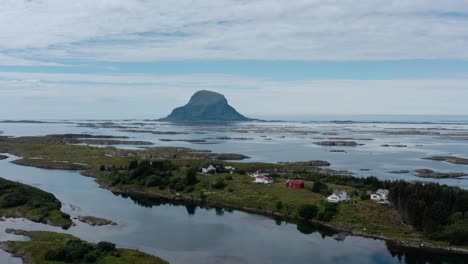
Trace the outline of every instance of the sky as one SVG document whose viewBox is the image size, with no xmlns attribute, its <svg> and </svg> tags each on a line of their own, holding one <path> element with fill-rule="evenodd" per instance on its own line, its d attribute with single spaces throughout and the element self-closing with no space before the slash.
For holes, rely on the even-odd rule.
<svg viewBox="0 0 468 264">
<path fill-rule="evenodd" d="M 205 89 L 222 93 L 237 110 L 246 115 L 256 117 L 334 115 L 468 115 L 468 0 L 293 0 L 174 0 L 170 1 L 148 0 L 80 0 L 76 1 L 50 0 L 0 0 L 0 119 L 89 119 L 159 118 L 168 114 L 173 108 L 185 104 L 195 91 Z"/>
</svg>

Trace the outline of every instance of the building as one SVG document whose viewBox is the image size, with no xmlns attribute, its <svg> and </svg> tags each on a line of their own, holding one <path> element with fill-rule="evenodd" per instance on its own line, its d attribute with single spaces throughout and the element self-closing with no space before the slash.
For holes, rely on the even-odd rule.
<svg viewBox="0 0 468 264">
<path fill-rule="evenodd" d="M 337 189 L 338 190 L 334 190 L 333 194 L 327 197 L 326 200 L 326 201 L 334 203 L 345 202 L 349 200 L 349 197 L 346 191 Z"/>
<path fill-rule="evenodd" d="M 207 164 L 203 166 L 202 169 L 202 174 L 207 174 L 211 172 L 211 171 L 215 171 L 216 173 L 216 169 L 213 165 L 209 164 Z"/>
<path fill-rule="evenodd" d="M 260 183 L 269 184 L 274 182 L 273 178 L 265 176 L 259 176 L 255 177 L 255 183 Z"/>
<path fill-rule="evenodd" d="M 389 193 L 389 191 L 385 189 L 378 189 L 376 192 L 376 193 L 371 194 L 370 199 L 371 197 L 371 200 L 382 202 L 387 202 Z"/>
<path fill-rule="evenodd" d="M 255 178 L 259 176 L 269 177 L 268 176 L 269 174 L 268 173 L 264 173 L 260 172 L 256 171 L 258 172 L 250 173 L 248 175 Z"/>
<path fill-rule="evenodd" d="M 286 183 L 286 187 L 291 188 L 297 189 L 301 189 L 304 188 L 304 182 L 299 180 L 287 180 Z"/>
<path fill-rule="evenodd" d="M 226 166 L 223 168 L 231 174 L 233 174 L 235 170 L 235 167 L 230 166 Z"/>
</svg>

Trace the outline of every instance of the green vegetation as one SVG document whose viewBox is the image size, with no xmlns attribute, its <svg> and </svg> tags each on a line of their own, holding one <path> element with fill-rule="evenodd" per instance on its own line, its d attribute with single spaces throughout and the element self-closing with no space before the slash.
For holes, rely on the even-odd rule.
<svg viewBox="0 0 468 264">
<path fill-rule="evenodd" d="M 61 205 L 60 201 L 53 195 L 34 187 L 0 178 L 0 215 L 8 217 L 22 217 L 37 222 L 59 226 L 64 228 L 68 228 L 71 226 L 72 222 L 69 215 L 60 211 Z"/>
<path fill-rule="evenodd" d="M 392 186 L 391 191 L 391 199 L 392 203 L 399 211 L 405 221 L 410 224 L 418 230 L 422 231 L 435 239 L 445 240 L 458 245 L 468 244 L 468 216 L 465 217 L 468 206 L 468 191 L 432 183 L 418 183 L 412 184 L 400 181 Z"/>
<path fill-rule="evenodd" d="M 148 166 L 148 161 L 134 162 L 128 166 L 132 170 L 115 170 L 106 176 L 100 177 L 100 181 L 114 190 L 130 193 L 171 197 L 178 199 L 197 200 L 215 205 L 219 205 L 242 209 L 255 210 L 259 212 L 275 212 L 286 216 L 299 217 L 306 220 L 328 222 L 335 226 L 356 232 L 393 238 L 419 244 L 422 240 L 439 245 L 446 245 L 450 244 L 468 246 L 465 233 L 468 228 L 464 215 L 467 208 L 460 206 L 468 202 L 462 202 L 454 204 L 452 209 L 437 207 L 429 213 L 435 217 L 441 214 L 436 210 L 449 210 L 450 212 L 438 226 L 430 232 L 413 225 L 407 218 L 407 214 L 397 204 L 396 197 L 403 199 L 405 193 L 410 195 L 411 199 L 421 199 L 428 200 L 427 196 L 431 196 L 433 200 L 445 204 L 440 191 L 432 190 L 424 194 L 413 191 L 397 189 L 404 183 L 377 180 L 376 177 L 359 178 L 348 176 L 329 176 L 321 174 L 310 174 L 292 171 L 288 174 L 277 174 L 273 184 L 255 184 L 250 176 L 238 174 L 221 173 L 212 175 L 194 175 L 195 168 L 193 163 L 184 164 L 181 160 L 165 161 L 160 160 L 152 163 L 157 165 Z M 370 190 L 374 191 L 379 188 L 390 189 L 392 206 L 380 204 L 370 200 L 366 192 Z M 324 202 L 324 198 L 334 189 L 343 189 L 353 196 L 349 203 L 336 204 Z M 297 177 L 303 179 L 305 183 L 305 189 L 293 189 L 285 188 L 285 180 L 290 177 Z M 454 187 L 438 186 L 445 190 L 450 190 L 447 196 L 455 200 L 464 198 L 467 192 Z M 155 176 L 161 178 L 150 185 L 146 184 L 147 179 Z M 242 171 L 253 171 L 247 163 L 242 166 Z M 405 183 L 419 190 L 418 184 Z M 428 219 L 432 218 L 421 213 L 421 217 Z M 420 207 L 414 212 L 425 212 Z M 402 204 L 412 204 L 408 201 L 402 201 Z M 189 179 L 197 179 L 188 184 Z M 139 176 L 134 179 L 135 171 Z M 165 175 L 162 179 L 160 175 Z M 416 227 L 415 231 L 412 226 Z"/>
<path fill-rule="evenodd" d="M 13 241 L 1 242 L 2 246 L 7 251 L 29 260 L 28 263 L 43 264 L 76 263 L 116 264 L 130 264 L 134 263 L 145 264 L 164 264 L 168 262 L 156 257 L 135 250 L 125 249 L 117 249 L 114 244 L 107 242 L 100 242 L 96 244 L 86 242 L 70 235 L 51 232 L 39 231 L 7 230 L 11 233 L 31 237 L 31 241 Z"/>
<path fill-rule="evenodd" d="M 137 150 L 119 149 L 112 147 L 99 147 L 80 145 L 73 145 L 74 140 L 81 138 L 90 140 L 91 139 L 116 138 L 111 136 L 97 136 L 86 134 L 65 134 L 61 135 L 55 135 L 32 137 L 20 137 L 14 138 L 0 137 L 0 153 L 9 153 L 23 158 L 14 161 L 16 164 L 41 168 L 52 169 L 83 170 L 91 170 L 94 177 L 104 164 L 105 167 L 122 168 L 127 165 L 130 161 L 136 158 L 141 159 L 149 158 L 154 159 L 173 159 L 194 160 L 198 161 L 203 160 L 241 160 L 247 158 L 246 156 L 232 153 L 223 153 L 219 154 L 206 151 L 199 151 L 187 148 L 177 147 L 151 147 Z"/>
<path fill-rule="evenodd" d="M 329 222 L 330 225 L 354 232 L 388 237 L 415 244 L 425 243 L 445 246 L 452 244 L 468 248 L 466 210 L 461 204 L 466 204 L 466 192 L 457 188 L 435 185 L 424 191 L 419 191 L 420 185 L 407 183 L 403 189 L 397 182 L 381 181 L 375 177 L 359 178 L 348 176 L 328 175 L 335 173 L 331 170 L 320 168 L 301 163 L 285 164 L 224 162 L 219 159 L 239 159 L 245 157 L 237 154 L 219 154 L 174 147 L 150 148 L 139 150 L 126 150 L 109 147 L 93 147 L 78 145 L 68 145 L 67 138 L 94 138 L 86 135 L 54 135 L 41 137 L 0 138 L 0 153 L 10 153 L 24 158 L 14 162 L 19 164 L 44 168 L 87 169 L 83 173 L 97 178 L 100 183 L 116 192 L 165 197 L 171 199 L 193 201 L 269 214 L 273 214 L 290 217 L 300 217 L 300 208 L 306 206 L 316 206 L 316 213 L 306 215 L 313 221 Z M 335 189 L 346 190 L 352 197 L 349 203 L 334 205 L 323 202 L 324 198 Z M 390 189 L 392 206 L 382 205 L 370 200 L 367 192 L 376 190 L 380 188 Z M 271 172 L 275 179 L 274 184 L 253 184 L 253 179 L 246 174 L 255 171 Z M 304 180 L 305 189 L 285 189 L 285 182 L 288 178 Z M 219 165 L 212 175 L 201 175 L 197 173 L 198 169 L 208 163 Z M 221 168 L 227 164 L 237 169 L 231 174 Z M 419 217 L 412 216 L 411 211 L 419 212 Z"/>
</svg>

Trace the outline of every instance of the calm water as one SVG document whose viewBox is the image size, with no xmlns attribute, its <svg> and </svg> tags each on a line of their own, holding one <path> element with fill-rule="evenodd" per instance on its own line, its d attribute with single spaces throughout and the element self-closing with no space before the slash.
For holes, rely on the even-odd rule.
<svg viewBox="0 0 468 264">
<path fill-rule="evenodd" d="M 118 226 L 94 227 L 75 221 L 77 225 L 65 231 L 86 240 L 95 241 L 105 240 L 114 242 L 120 247 L 132 248 L 160 256 L 174 263 L 404 263 L 443 263 L 468 263 L 468 258 L 416 252 L 402 252 L 383 241 L 352 236 L 343 236 L 312 227 L 277 221 L 266 217 L 239 212 L 172 204 L 160 200 L 123 197 L 99 188 L 93 179 L 81 176 L 74 172 L 23 167 L 12 164 L 11 159 L 0 161 L 0 177 L 32 185 L 54 194 L 64 203 L 63 210 L 74 216 L 91 215 L 106 218 L 117 222 Z M 331 161 L 334 169 L 351 169 L 357 175 L 373 174 L 381 178 L 399 179 L 417 179 L 410 174 L 406 175 L 389 174 L 388 170 L 430 168 L 439 171 L 465 171 L 467 166 L 419 159 L 431 155 L 450 155 L 468 156 L 467 140 L 454 141 L 431 136 L 400 136 L 381 134 L 381 130 L 398 130 L 413 128 L 424 129 L 437 127 L 441 132 L 449 128 L 453 132 L 468 131 L 468 124 L 437 125 L 431 124 L 366 124 L 298 123 L 246 123 L 233 126 L 180 126 L 154 122 L 117 121 L 118 127 L 79 127 L 71 123 L 49 124 L 0 123 L 0 129 L 4 135 L 16 136 L 29 135 L 43 135 L 57 133 L 84 133 L 120 135 L 128 136 L 133 140 L 144 140 L 154 142 L 156 146 L 181 146 L 199 149 L 208 149 L 218 152 L 232 152 L 250 155 L 254 161 L 294 161 L 318 159 Z M 347 153 L 335 153 L 312 143 L 329 137 L 373 138 L 373 140 L 356 140 L 366 145 L 354 148 L 346 148 Z M 31 230 L 48 230 L 65 232 L 61 229 L 17 219 L 10 219 L 0 223 L 0 230 L 10 227 Z M 244 137 L 250 140 L 225 140 L 207 139 L 206 145 L 183 142 L 163 142 L 158 139 L 204 139 L 216 137 Z M 123 132 L 124 128 L 156 131 L 176 131 L 190 133 L 182 135 L 156 135 L 149 133 Z M 467 179 L 442 180 L 442 182 L 468 188 Z M 1 252 L 0 263 L 20 263 Z M 382 148 L 380 144 L 407 144 L 408 148 Z M 7 240 L 13 237 L 0 232 L 0 240 Z"/>
<path fill-rule="evenodd" d="M 74 172 L 55 170 L 45 170 L 15 165 L 6 160 L 0 162 L 0 177 L 25 183 L 55 194 L 64 204 L 64 210 L 73 216 L 82 215 L 92 215 L 106 218 L 117 222 L 119 226 L 94 227 L 75 221 L 77 225 L 66 231 L 57 228 L 31 222 L 26 220 L 12 219 L 0 223 L 0 228 L 21 228 L 29 230 L 48 230 L 68 233 L 90 241 L 98 241 L 105 240 L 114 242 L 120 247 L 134 248 L 160 256 L 174 263 L 309 263 L 313 262 L 318 263 L 399 263 L 398 257 L 393 256 L 383 241 L 352 236 L 344 237 L 338 234 L 308 226 L 303 226 L 274 220 L 266 217 L 240 212 L 172 204 L 160 200 L 123 197 L 99 188 L 92 178 L 83 177 Z M 13 238 L 2 232 L 0 236 L 1 241 Z M 0 260 L 7 261 L 6 254 L 1 254 Z M 456 262 L 456 257 L 447 259 Z M 435 255 L 440 258 L 445 256 Z"/>
</svg>

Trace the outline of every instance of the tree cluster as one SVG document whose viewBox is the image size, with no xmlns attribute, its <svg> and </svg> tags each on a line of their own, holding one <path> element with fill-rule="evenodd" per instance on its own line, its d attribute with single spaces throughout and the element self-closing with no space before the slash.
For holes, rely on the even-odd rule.
<svg viewBox="0 0 468 264">
<path fill-rule="evenodd" d="M 164 160 L 152 161 L 144 160 L 139 162 L 135 160 L 131 162 L 126 170 L 119 170 L 115 171 L 109 176 L 111 180 L 111 185 L 124 184 L 136 184 L 148 187 L 153 187 L 157 186 L 162 189 L 169 188 L 178 191 L 184 190 L 186 188 L 194 185 L 198 182 L 197 175 L 198 168 L 188 168 L 186 171 L 185 177 L 175 177 L 174 174 L 179 171 L 179 167 L 170 160 Z"/>
<path fill-rule="evenodd" d="M 119 257 L 119 254 L 114 244 L 109 242 L 100 242 L 95 245 L 80 240 L 74 239 L 68 241 L 63 245 L 58 248 L 47 251 L 45 255 L 45 260 L 56 261 L 60 261 L 68 263 L 94 263 L 101 257 L 106 255 L 110 255 L 114 256 Z"/>
<path fill-rule="evenodd" d="M 400 181 L 393 184 L 390 190 L 390 200 L 393 206 L 397 208 L 404 221 L 418 230 L 422 231 L 436 239 L 447 240 L 454 244 L 468 244 L 468 219 L 464 217 L 468 209 L 468 191 L 435 183 L 411 183 Z"/>
</svg>

